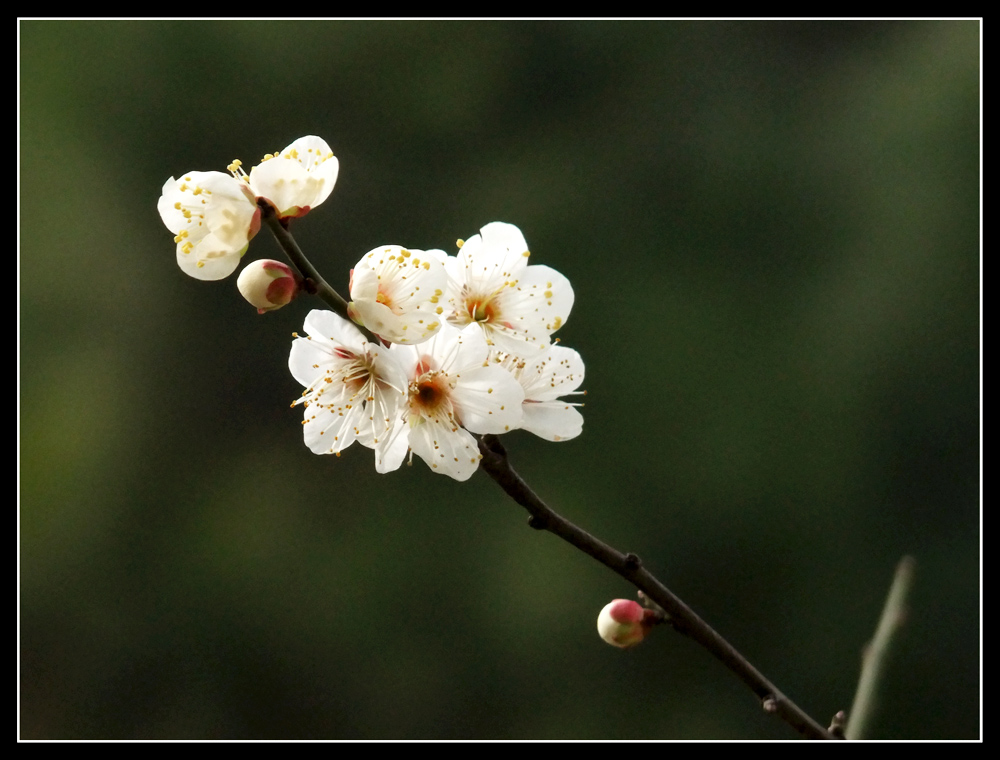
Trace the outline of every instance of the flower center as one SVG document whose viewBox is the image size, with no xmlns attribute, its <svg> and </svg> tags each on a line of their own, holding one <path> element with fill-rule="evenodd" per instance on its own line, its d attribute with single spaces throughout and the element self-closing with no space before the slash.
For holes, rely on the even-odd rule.
<svg viewBox="0 0 1000 760">
<path fill-rule="evenodd" d="M 411 413 L 426 418 L 433 418 L 448 417 L 454 412 L 450 397 L 451 387 L 446 374 L 438 371 L 428 371 L 418 376 L 410 385 L 409 393 Z"/>
<path fill-rule="evenodd" d="M 491 299 L 469 298 L 466 302 L 466 307 L 469 315 L 473 321 L 480 323 L 487 323 L 493 321 L 496 315 L 494 306 Z"/>
</svg>

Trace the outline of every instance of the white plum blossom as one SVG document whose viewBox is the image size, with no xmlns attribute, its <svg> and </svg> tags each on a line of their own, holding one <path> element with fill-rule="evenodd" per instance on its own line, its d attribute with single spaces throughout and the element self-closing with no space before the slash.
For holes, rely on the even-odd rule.
<svg viewBox="0 0 1000 760">
<path fill-rule="evenodd" d="M 288 360 L 292 376 L 306 388 L 301 397 L 291 405 L 302 404 L 305 408 L 303 426 L 305 443 L 315 454 L 338 454 L 356 440 L 371 447 L 381 444 L 395 425 L 406 397 L 407 379 L 397 358 L 386 348 L 368 342 L 355 325 L 330 311 L 314 310 L 307 315 L 304 326 L 308 337 L 295 337 Z"/>
<path fill-rule="evenodd" d="M 300 217 L 323 202 L 333 190 L 339 172 L 339 163 L 326 142 L 318 136 L 301 137 L 279 153 L 269 154 L 247 174 L 238 159 L 229 164 L 230 175 L 219 172 L 189 172 L 180 179 L 171 178 L 163 186 L 157 208 L 164 223 L 175 235 L 178 264 L 185 273 L 200 280 L 220 280 L 234 272 L 252 237 L 259 231 L 261 213 L 256 201 L 264 199 L 274 206 L 280 219 Z"/>
<path fill-rule="evenodd" d="M 430 338 L 442 324 L 443 296 L 447 278 L 443 263 L 447 256 L 443 251 L 435 250 L 426 251 L 410 250 L 394 245 L 378 247 L 364 255 L 352 271 L 350 289 L 352 301 L 349 306 L 351 317 L 386 341 L 393 343 L 412 344 L 420 343 Z"/>
<path fill-rule="evenodd" d="M 171 178 L 164 184 L 158 204 L 158 210 L 165 225 L 175 236 L 177 263 L 185 273 L 199 280 L 217 280 L 227 277 L 235 270 L 251 239 L 260 228 L 260 211 L 243 189 L 243 183 L 222 172 L 196 172 L 192 171 L 177 179 Z"/>
<path fill-rule="evenodd" d="M 424 460 L 432 470 L 460 481 L 468 480 L 476 470 L 481 456 L 473 433 L 503 433 L 518 427 L 522 416 L 523 389 L 508 371 L 488 363 L 489 349 L 481 331 L 473 326 L 462 331 L 445 322 L 433 337 L 418 346 L 393 345 L 390 352 L 399 358 L 408 380 L 406 398 L 392 435 L 375 448 L 377 472 L 389 472 L 398 468 L 409 450 Z"/>
<path fill-rule="evenodd" d="M 521 385 L 525 395 L 521 428 L 550 441 L 563 441 L 577 437 L 582 432 L 583 418 L 576 408 L 582 404 L 560 400 L 561 396 L 583 394 L 576 390 L 584 380 L 584 362 L 577 351 L 555 344 L 544 351 L 527 359 L 522 359 L 511 355 L 497 354 L 492 361 L 511 372 Z"/>
<path fill-rule="evenodd" d="M 551 343 L 551 334 L 565 324 L 573 304 L 574 294 L 568 279 L 548 266 L 528 265 L 529 251 L 523 235 L 515 225 L 495 222 L 482 227 L 480 233 L 463 242 L 456 257 L 449 257 L 446 265 L 449 277 L 446 316 L 451 323 L 459 327 L 475 323 L 482 331 L 488 344 L 495 349 L 520 356 L 540 351 Z"/>
<path fill-rule="evenodd" d="M 254 197 L 268 200 L 276 209 L 280 219 L 301 217 L 327 199 L 334 188 L 339 172 L 339 162 L 326 142 L 317 136 L 306 136 L 296 140 L 282 151 L 265 155 L 261 163 L 253 167 L 248 176 L 242 169 L 242 161 L 234 160 L 228 168 L 236 178 L 245 182 Z"/>
</svg>

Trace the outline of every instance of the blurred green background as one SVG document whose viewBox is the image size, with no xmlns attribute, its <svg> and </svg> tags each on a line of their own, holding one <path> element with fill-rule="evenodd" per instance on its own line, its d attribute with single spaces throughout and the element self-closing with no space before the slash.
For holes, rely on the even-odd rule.
<svg viewBox="0 0 1000 760">
<path fill-rule="evenodd" d="M 261 318 L 239 297 L 234 278 L 209 284 L 184 277 L 155 206 L 164 180 L 190 170 L 221 170 L 237 156 L 248 166 L 306 133 L 325 137 L 342 163 L 332 198 L 292 228 L 302 247 L 336 287 L 363 253 L 382 243 L 449 250 L 492 220 L 518 224 L 537 262 L 557 268 L 573 282 L 577 302 L 559 337 L 587 361 L 584 435 L 557 445 L 516 432 L 505 439 L 516 467 L 551 506 L 621 550 L 633 552 L 818 721 L 850 706 L 863 646 L 873 632 L 896 562 L 908 552 L 919 562 L 909 622 L 892 655 L 874 729 L 877 738 L 976 738 L 980 733 L 979 277 L 980 29 L 978 22 L 20 22 L 20 731 L 23 738 L 550 739 L 796 738 L 714 659 L 667 628 L 630 652 L 605 646 L 594 630 L 600 608 L 635 589 L 581 553 L 525 525 L 526 514 L 481 472 L 464 484 L 434 475 L 422 464 L 377 476 L 371 451 L 356 446 L 339 458 L 314 456 L 302 444 L 297 385 L 286 370 L 291 334 L 318 303 L 305 299 Z M 281 256 L 266 229 L 252 243 L 246 259 Z"/>
</svg>

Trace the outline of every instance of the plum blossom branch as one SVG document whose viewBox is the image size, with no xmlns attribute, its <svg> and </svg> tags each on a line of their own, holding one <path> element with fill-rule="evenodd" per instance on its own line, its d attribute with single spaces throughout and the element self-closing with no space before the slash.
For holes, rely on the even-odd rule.
<svg viewBox="0 0 1000 760">
<path fill-rule="evenodd" d="M 495 434 L 480 437 L 481 467 L 514 500 L 530 513 L 529 525 L 536 529 L 549 531 L 595 559 L 634 585 L 660 606 L 669 617 L 669 621 L 677 631 L 689 637 L 706 649 L 739 677 L 760 699 L 764 710 L 775 714 L 808 739 L 831 739 L 836 738 L 782 693 L 727 641 L 713 629 L 644 567 L 636 555 L 622 553 L 588 533 L 554 511 L 540 499 L 511 466 L 505 449 Z"/>
<path fill-rule="evenodd" d="M 636 555 L 622 553 L 588 533 L 554 511 L 540 499 L 511 466 L 505 449 L 496 434 L 485 434 L 478 438 L 481 468 L 514 500 L 530 513 L 529 525 L 536 529 L 549 531 L 595 559 L 637 587 L 665 611 L 673 627 L 705 648 L 743 681 L 759 697 L 763 709 L 778 716 L 805 737 L 812 739 L 832 739 L 837 738 L 789 699 L 730 644 L 646 569 Z M 262 220 L 270 229 L 290 260 L 303 276 L 314 283 L 314 293 L 345 319 L 349 319 L 346 301 L 330 287 L 304 254 L 269 204 L 261 201 Z"/>
<path fill-rule="evenodd" d="M 494 221 L 460 246 L 458 256 L 387 245 L 369 252 L 353 270 L 350 304 L 319 274 L 287 229 L 290 219 L 303 216 L 329 196 L 340 167 L 325 141 L 310 135 L 265 158 L 246 175 L 238 160 L 229 165 L 230 176 L 217 172 L 192 172 L 164 184 L 157 210 L 174 237 L 179 268 L 199 280 L 221 280 L 234 272 L 261 223 L 267 225 L 297 272 L 277 262 L 254 261 L 238 279 L 240 290 L 261 314 L 287 304 L 301 289 L 322 299 L 334 311 L 311 311 L 305 322 L 306 337 L 296 335 L 289 358 L 289 371 L 306 389 L 295 404 L 304 407 L 304 441 L 316 454 L 337 454 L 355 442 L 375 450 L 378 473 L 398 469 L 408 451 L 421 457 L 432 470 L 463 481 L 481 467 L 508 495 L 530 512 L 529 526 L 555 534 L 636 586 L 653 611 L 623 600 L 609 611 L 601 635 L 621 647 L 634 643 L 618 628 L 666 622 L 705 648 L 752 689 L 765 711 L 777 715 L 808 739 L 837 739 L 784 695 L 723 638 L 645 568 L 635 554 L 623 554 L 572 523 L 547 506 L 514 470 L 497 435 L 520 427 L 555 442 L 577 436 L 583 420 L 563 395 L 576 395 L 585 371 L 577 352 L 553 345 L 551 335 L 565 323 L 575 299 L 568 279 L 548 266 L 528 265 L 529 252 L 523 234 L 513 225 Z"/>
</svg>

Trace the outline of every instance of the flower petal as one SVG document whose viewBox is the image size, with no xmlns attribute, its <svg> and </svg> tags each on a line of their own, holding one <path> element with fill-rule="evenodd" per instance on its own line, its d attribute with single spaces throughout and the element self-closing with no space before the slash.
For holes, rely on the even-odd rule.
<svg viewBox="0 0 1000 760">
<path fill-rule="evenodd" d="M 582 358 L 577 351 L 560 345 L 552 345 L 543 353 L 525 362 L 516 375 L 525 392 L 525 398 L 534 401 L 550 401 L 577 390 L 584 380 L 585 370 Z"/>
<path fill-rule="evenodd" d="M 459 418 L 464 427 L 475 433 L 502 433 L 521 427 L 522 405 L 524 398 L 523 388 L 505 369 L 495 366 L 479 367 L 462 370 L 459 376 L 460 380 L 452 394 Z"/>
<path fill-rule="evenodd" d="M 297 140 L 280 152 L 252 168 L 249 177 L 250 188 L 256 196 L 267 198 L 277 209 L 281 217 L 296 217 L 319 205 L 328 198 L 334 187 L 339 171 L 339 162 L 325 141 L 315 136 L 307 136 Z"/>
<path fill-rule="evenodd" d="M 580 435 L 582 431 L 583 417 L 574 405 L 559 401 L 529 402 L 523 403 L 523 417 L 520 427 L 525 430 L 547 440 L 554 441 L 560 441 L 572 439 Z"/>
<path fill-rule="evenodd" d="M 452 429 L 438 420 L 422 418 L 410 427 L 409 445 L 415 454 L 424 460 L 433 471 L 447 475 L 459 481 L 468 480 L 476 470 L 481 457 L 476 439 L 466 430 L 462 428 Z"/>
</svg>

